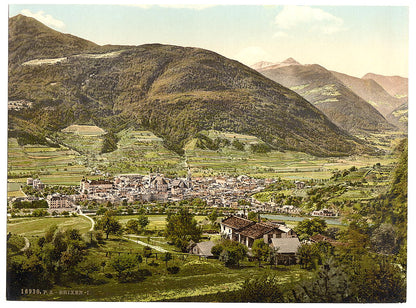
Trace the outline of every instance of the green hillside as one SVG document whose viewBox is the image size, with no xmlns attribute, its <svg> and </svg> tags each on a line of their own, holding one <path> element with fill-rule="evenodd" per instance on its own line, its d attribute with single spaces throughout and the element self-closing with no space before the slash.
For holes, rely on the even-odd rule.
<svg viewBox="0 0 416 308">
<path fill-rule="evenodd" d="M 80 38 L 67 52 L 61 48 L 70 41 L 78 38 L 62 34 L 39 25 L 38 21 L 17 15 L 9 20 L 9 45 L 17 46 L 17 39 L 23 46 L 40 44 L 39 36 L 56 37 L 57 47 L 51 46 L 25 57 L 23 65 L 9 65 L 9 100 L 25 99 L 34 103 L 33 108 L 9 112 L 9 128 L 12 132 L 27 131 L 29 125 L 37 127 L 42 134 L 39 138 L 47 137 L 70 125 L 77 124 L 96 125 L 111 133 L 117 133 L 129 127 L 143 127 L 163 139 L 165 146 L 179 153 L 183 153 L 183 147 L 202 130 L 228 131 L 255 136 L 276 150 L 295 150 L 323 156 L 340 155 L 369 152 L 373 150 L 337 127 L 315 107 L 294 92 L 266 78 L 260 74 L 236 61 L 230 60 L 207 50 L 155 44 L 138 46 L 91 46 Z M 10 55 L 10 63 L 22 63 L 22 50 L 15 47 Z M 33 60 L 40 59 L 50 59 L 63 56 L 66 60 L 45 63 Z M 42 31 L 42 36 L 35 34 Z"/>
</svg>

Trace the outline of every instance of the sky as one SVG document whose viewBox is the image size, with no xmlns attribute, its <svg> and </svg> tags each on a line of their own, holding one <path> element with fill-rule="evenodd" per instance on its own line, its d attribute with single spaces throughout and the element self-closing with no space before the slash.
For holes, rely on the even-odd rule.
<svg viewBox="0 0 416 308">
<path fill-rule="evenodd" d="M 290 57 L 295 59 L 302 64 L 319 64 L 329 69 L 360 77 L 370 72 L 385 75 L 399 75 L 408 78 L 408 49 L 409 9 L 405 6 L 323 6 L 267 5 L 215 5 L 202 3 L 198 5 L 139 5 L 135 4 L 105 5 L 90 4 L 86 5 L 55 5 L 37 5 L 9 4 L 9 17 L 19 14 L 33 17 L 56 30 L 90 40 L 100 45 L 107 44 L 136 45 L 151 43 L 158 43 L 205 48 L 248 65 L 261 61 L 280 62 Z"/>
</svg>

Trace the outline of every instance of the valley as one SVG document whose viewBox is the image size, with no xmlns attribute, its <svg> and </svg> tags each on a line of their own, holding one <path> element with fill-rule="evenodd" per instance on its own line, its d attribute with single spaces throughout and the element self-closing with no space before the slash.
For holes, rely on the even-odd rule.
<svg viewBox="0 0 416 308">
<path fill-rule="evenodd" d="M 329 70 L 318 64 L 303 65 L 291 58 L 279 63 L 262 61 L 250 67 L 206 49 L 154 43 L 135 46 L 102 45 L 51 29 L 35 19 L 20 14 L 9 18 L 9 48 L 7 208 L 7 296 L 9 300 L 45 301 L 230 302 L 361 302 L 402 302 L 406 300 L 407 251 L 407 79 L 371 74 L 358 78 Z"/>
</svg>

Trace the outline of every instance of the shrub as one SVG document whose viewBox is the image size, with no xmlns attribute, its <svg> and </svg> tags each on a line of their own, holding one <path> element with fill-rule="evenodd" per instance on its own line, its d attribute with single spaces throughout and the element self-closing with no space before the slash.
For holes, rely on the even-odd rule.
<svg viewBox="0 0 416 308">
<path fill-rule="evenodd" d="M 176 266 L 171 266 L 173 267 L 168 267 L 167 270 L 170 274 L 177 274 L 179 272 L 180 268 Z"/>
<path fill-rule="evenodd" d="M 148 264 L 148 265 L 156 267 L 159 266 L 159 263 L 156 262 L 152 260 L 153 261 Z"/>
</svg>

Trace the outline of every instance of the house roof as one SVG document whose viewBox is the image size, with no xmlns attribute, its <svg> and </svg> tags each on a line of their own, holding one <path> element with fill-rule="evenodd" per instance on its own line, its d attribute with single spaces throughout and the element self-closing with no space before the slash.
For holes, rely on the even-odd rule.
<svg viewBox="0 0 416 308">
<path fill-rule="evenodd" d="M 154 183 L 155 183 L 163 185 L 168 184 L 167 181 L 167 180 L 160 176 L 157 176 L 151 180 L 152 185 Z"/>
<path fill-rule="evenodd" d="M 183 180 L 179 179 L 176 179 L 172 181 L 171 184 L 172 187 L 187 188 L 188 188 L 188 186 Z"/>
<path fill-rule="evenodd" d="M 109 184 L 113 184 L 113 182 L 106 180 L 92 180 L 88 183 L 91 185 L 96 185 Z"/>
<path fill-rule="evenodd" d="M 311 241 L 316 242 L 320 242 L 324 241 L 326 242 L 333 243 L 336 241 L 333 239 L 328 237 L 321 234 L 317 234 L 310 237 L 310 239 Z"/>
<path fill-rule="evenodd" d="M 321 234 L 317 234 L 315 235 L 310 237 L 310 240 L 315 243 L 320 242 L 327 242 L 335 246 L 341 246 L 346 245 L 345 243 L 341 242 L 339 242 L 329 237 L 325 236 Z"/>
<path fill-rule="evenodd" d="M 213 254 L 211 252 L 212 247 L 216 246 L 214 245 L 216 244 L 212 241 L 204 241 L 206 242 L 201 242 L 196 244 L 200 252 L 199 255 L 208 256 L 213 256 Z"/>
<path fill-rule="evenodd" d="M 289 233 L 292 229 L 288 227 L 284 224 L 276 222 L 268 221 L 264 222 L 261 223 L 266 225 L 271 226 L 275 228 L 277 228 L 281 231 L 285 233 Z"/>
<path fill-rule="evenodd" d="M 264 234 L 268 233 L 274 229 L 278 229 L 274 226 L 273 226 L 261 223 L 256 223 L 252 225 L 250 225 L 244 229 L 240 232 L 241 235 L 255 239 L 262 237 Z"/>
<path fill-rule="evenodd" d="M 297 253 L 298 249 L 301 245 L 299 239 L 297 238 L 272 238 L 272 246 L 276 248 L 278 248 L 278 253 Z"/>
<path fill-rule="evenodd" d="M 231 216 L 231 217 L 226 218 L 220 223 L 222 224 L 233 229 L 240 230 L 249 226 L 255 224 L 255 222 L 247 219 L 235 216 Z"/>
</svg>

